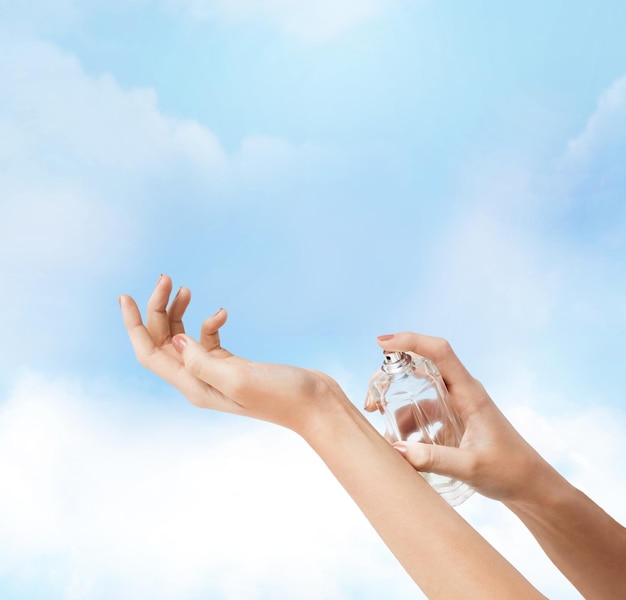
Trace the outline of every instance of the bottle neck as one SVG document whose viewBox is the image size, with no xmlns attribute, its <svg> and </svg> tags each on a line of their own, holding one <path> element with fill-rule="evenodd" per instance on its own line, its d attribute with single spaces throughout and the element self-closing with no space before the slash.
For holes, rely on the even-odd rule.
<svg viewBox="0 0 626 600">
<path fill-rule="evenodd" d="M 410 355 L 404 352 L 384 352 L 384 356 L 383 363 L 381 367 L 382 371 L 388 374 L 396 374 L 407 370 L 412 363 L 412 359 Z"/>
</svg>

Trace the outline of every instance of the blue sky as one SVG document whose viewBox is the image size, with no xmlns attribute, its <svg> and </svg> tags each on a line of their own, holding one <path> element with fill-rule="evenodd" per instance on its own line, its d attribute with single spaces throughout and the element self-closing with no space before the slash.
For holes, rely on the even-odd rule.
<svg viewBox="0 0 626 600">
<path fill-rule="evenodd" d="M 332 373 L 357 405 L 380 358 L 374 336 L 405 329 L 446 336 L 520 430 L 562 471 L 624 523 L 624 465 L 623 341 L 625 336 L 626 182 L 626 6 L 619 1 L 515 4 L 405 0 L 131 0 L 31 0 L 17 4 L 0 0 L 0 266 L 5 286 L 0 322 L 7 340 L 0 364 L 0 473 L 6 486 L 0 498 L 0 596 L 11 599 L 154 598 L 351 598 L 417 597 L 413 585 L 314 455 L 294 436 L 269 426 L 196 410 L 135 363 L 118 316 L 117 295 L 130 292 L 143 304 L 161 272 L 193 290 L 187 328 L 194 333 L 204 317 L 224 305 L 231 315 L 222 337 L 226 347 L 249 358 L 303 365 Z M 471 498 L 461 512 L 548 596 L 578 598 L 512 517 L 487 499 Z"/>
</svg>

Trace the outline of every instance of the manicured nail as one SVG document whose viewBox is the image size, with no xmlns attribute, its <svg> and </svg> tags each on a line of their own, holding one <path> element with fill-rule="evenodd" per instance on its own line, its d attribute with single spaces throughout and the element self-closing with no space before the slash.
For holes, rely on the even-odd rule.
<svg viewBox="0 0 626 600">
<path fill-rule="evenodd" d="M 401 442 L 393 443 L 393 447 L 401 456 L 406 457 L 407 449 L 405 444 Z"/>
<path fill-rule="evenodd" d="M 183 352 L 187 344 L 187 341 L 183 335 L 179 334 L 175 335 L 172 339 L 172 343 L 174 347 L 179 353 Z"/>
<path fill-rule="evenodd" d="M 387 341 L 395 337 L 395 334 L 389 334 L 387 335 L 382 335 L 377 338 L 380 341 Z"/>
</svg>

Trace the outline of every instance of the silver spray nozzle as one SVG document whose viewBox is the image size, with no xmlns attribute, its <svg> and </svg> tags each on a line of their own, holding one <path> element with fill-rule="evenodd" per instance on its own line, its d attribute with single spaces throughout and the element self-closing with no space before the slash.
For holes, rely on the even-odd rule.
<svg viewBox="0 0 626 600">
<path fill-rule="evenodd" d="M 412 359 L 410 355 L 404 352 L 391 352 L 383 351 L 384 355 L 383 363 L 381 369 L 387 373 L 395 373 L 402 370 L 411 363 Z"/>
</svg>

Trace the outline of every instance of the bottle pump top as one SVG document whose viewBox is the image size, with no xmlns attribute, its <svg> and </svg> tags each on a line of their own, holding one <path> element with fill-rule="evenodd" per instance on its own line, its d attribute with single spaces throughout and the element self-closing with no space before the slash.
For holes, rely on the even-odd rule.
<svg viewBox="0 0 626 600">
<path fill-rule="evenodd" d="M 391 374 L 393 373 L 397 373 L 405 369 L 413 361 L 410 355 L 404 352 L 389 352 L 383 351 L 384 355 L 383 363 L 381 368 L 383 372 Z"/>
</svg>

